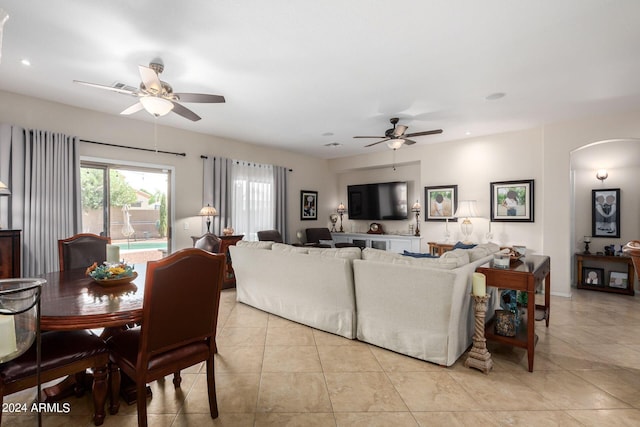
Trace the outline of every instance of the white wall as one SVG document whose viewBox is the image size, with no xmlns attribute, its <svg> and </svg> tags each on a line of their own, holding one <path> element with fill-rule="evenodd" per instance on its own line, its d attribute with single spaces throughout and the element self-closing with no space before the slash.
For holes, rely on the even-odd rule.
<svg viewBox="0 0 640 427">
<path fill-rule="evenodd" d="M 295 238 L 295 231 L 300 228 L 325 225 L 330 211 L 335 210 L 336 176 L 328 170 L 328 161 L 293 153 L 158 125 L 158 150 L 185 152 L 186 157 L 117 148 L 84 143 L 80 144 L 80 154 L 84 156 L 175 166 L 175 222 L 173 232 L 173 250 L 192 246 L 191 235 L 199 235 L 206 229 L 201 218 L 196 215 L 202 206 L 202 161 L 199 155 L 216 155 L 255 162 L 275 164 L 293 169 L 289 177 L 289 234 Z M 152 124 L 117 115 L 110 115 L 6 92 L 0 91 L 0 122 L 30 128 L 60 132 L 87 140 L 154 149 L 154 129 Z M 313 190 L 319 193 L 319 221 L 300 221 L 299 204 L 300 190 Z M 189 228 L 185 230 L 185 222 Z"/>
</svg>

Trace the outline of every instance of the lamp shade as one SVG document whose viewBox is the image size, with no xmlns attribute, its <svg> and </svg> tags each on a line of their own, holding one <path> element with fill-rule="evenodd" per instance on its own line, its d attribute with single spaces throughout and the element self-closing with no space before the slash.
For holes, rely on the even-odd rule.
<svg viewBox="0 0 640 427">
<path fill-rule="evenodd" d="M 11 192 L 8 187 L 4 182 L 0 181 L 0 196 L 5 195 L 7 196 L 11 194 Z"/>
<path fill-rule="evenodd" d="M 345 205 L 341 202 L 338 207 L 337 210 L 338 213 L 345 213 L 347 209 L 346 209 Z"/>
<path fill-rule="evenodd" d="M 214 216 L 218 215 L 217 210 L 213 207 L 208 204 L 208 205 L 202 208 L 199 213 L 199 216 Z"/>
<path fill-rule="evenodd" d="M 153 96 L 144 96 L 140 98 L 140 102 L 143 106 L 146 111 L 155 116 L 163 116 L 167 114 L 174 108 L 174 104 L 170 101 L 164 98 Z"/>
<path fill-rule="evenodd" d="M 402 139 L 391 139 L 386 142 L 387 146 L 392 149 L 398 149 L 403 145 L 405 141 Z"/>
<path fill-rule="evenodd" d="M 463 200 L 458 202 L 458 207 L 453 217 L 462 218 L 478 217 L 477 210 L 477 200 Z"/>
<path fill-rule="evenodd" d="M 421 210 L 421 206 L 419 202 L 420 201 L 416 201 L 413 205 L 411 209 L 412 212 L 420 212 Z"/>
</svg>

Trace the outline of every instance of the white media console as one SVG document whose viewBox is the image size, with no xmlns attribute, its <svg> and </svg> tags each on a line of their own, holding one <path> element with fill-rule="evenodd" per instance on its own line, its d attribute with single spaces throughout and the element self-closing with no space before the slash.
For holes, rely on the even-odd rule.
<svg viewBox="0 0 640 427">
<path fill-rule="evenodd" d="M 378 234 L 358 233 L 344 233 L 336 232 L 331 234 L 335 243 L 349 243 L 354 244 L 363 248 L 371 248 L 389 251 L 399 253 L 403 253 L 405 250 L 411 252 L 420 252 L 421 237 L 417 236 L 407 235 Z"/>
</svg>

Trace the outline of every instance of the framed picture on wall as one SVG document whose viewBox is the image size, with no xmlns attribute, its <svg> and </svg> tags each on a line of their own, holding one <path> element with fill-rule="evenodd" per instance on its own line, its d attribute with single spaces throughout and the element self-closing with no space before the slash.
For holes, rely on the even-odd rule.
<svg viewBox="0 0 640 427">
<path fill-rule="evenodd" d="M 443 186 L 435 186 L 425 187 L 425 203 L 426 203 L 424 219 L 426 221 L 443 221 L 448 220 L 455 221 L 458 219 L 453 216 L 457 207 L 457 185 L 447 185 Z"/>
<path fill-rule="evenodd" d="M 318 191 L 301 190 L 301 209 L 300 220 L 317 220 L 317 213 Z"/>
<path fill-rule="evenodd" d="M 592 190 L 592 237 L 599 237 L 620 238 L 620 188 L 615 189 L 604 189 Z"/>
<path fill-rule="evenodd" d="M 491 217 L 490 220 L 497 222 L 534 222 L 534 180 L 529 180 L 490 182 Z"/>
</svg>

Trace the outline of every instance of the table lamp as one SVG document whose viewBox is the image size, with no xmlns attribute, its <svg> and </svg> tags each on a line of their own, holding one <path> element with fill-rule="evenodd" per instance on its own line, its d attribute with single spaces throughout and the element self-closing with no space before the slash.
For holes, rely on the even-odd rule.
<svg viewBox="0 0 640 427">
<path fill-rule="evenodd" d="M 419 217 L 421 210 L 421 206 L 418 200 L 413 204 L 411 211 L 415 213 L 416 219 L 416 225 L 415 236 L 420 236 L 419 221 Z"/>
<path fill-rule="evenodd" d="M 341 202 L 338 207 L 337 210 L 338 215 L 339 213 L 340 219 L 340 227 L 339 232 L 344 232 L 343 225 L 343 216 L 344 214 L 347 210 L 344 204 Z"/>
<path fill-rule="evenodd" d="M 206 216 L 207 233 L 210 233 L 211 217 L 218 215 L 217 210 L 209 204 L 206 204 L 208 205 L 204 207 L 199 211 L 199 216 Z"/>
<path fill-rule="evenodd" d="M 471 243 L 470 236 L 473 231 L 473 225 L 469 218 L 476 217 L 478 216 L 477 211 L 477 200 L 463 200 L 459 202 L 458 207 L 455 213 L 454 212 L 454 217 L 459 218 L 464 218 L 460 225 L 460 228 L 463 235 L 463 243 Z"/>
</svg>

